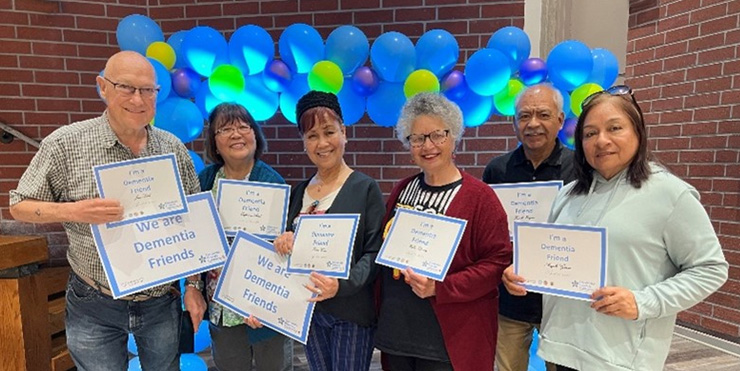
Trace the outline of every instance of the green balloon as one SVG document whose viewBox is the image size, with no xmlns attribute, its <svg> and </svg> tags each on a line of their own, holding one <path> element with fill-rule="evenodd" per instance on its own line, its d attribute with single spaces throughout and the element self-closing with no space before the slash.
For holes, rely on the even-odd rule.
<svg viewBox="0 0 740 371">
<path fill-rule="evenodd" d="M 497 111 L 498 112 L 505 116 L 513 116 L 515 113 L 515 103 L 517 95 L 526 87 L 523 83 L 517 79 L 510 79 L 502 90 L 494 95 L 494 105 Z"/>
<path fill-rule="evenodd" d="M 571 94 L 571 101 L 570 103 L 573 114 L 580 117 L 582 110 L 582 103 L 586 98 L 595 93 L 600 92 L 604 90 L 600 85 L 593 83 L 586 83 L 576 88 Z"/>
<path fill-rule="evenodd" d="M 212 94 L 216 97 L 224 101 L 235 101 L 242 92 L 245 86 L 245 79 L 243 74 L 236 66 L 225 64 L 217 67 L 213 72 L 208 80 L 208 86 Z"/>
<path fill-rule="evenodd" d="M 344 77 L 341 69 L 335 62 L 324 60 L 316 63 L 311 69 L 308 74 L 308 79 L 309 87 L 313 90 L 328 92 L 336 94 L 341 90 L 344 82 Z"/>
</svg>

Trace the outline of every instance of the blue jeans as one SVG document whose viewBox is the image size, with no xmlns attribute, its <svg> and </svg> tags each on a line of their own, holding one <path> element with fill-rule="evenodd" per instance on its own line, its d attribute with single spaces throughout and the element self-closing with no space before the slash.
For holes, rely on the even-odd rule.
<svg viewBox="0 0 740 371">
<path fill-rule="evenodd" d="M 66 297 L 66 327 L 67 347 L 79 371 L 120 371 L 128 369 L 128 357 L 127 344 L 128 334 L 133 333 L 137 346 L 142 370 L 162 370 L 179 371 L 178 347 L 181 316 L 182 312 L 179 295 L 168 293 L 163 296 L 138 302 L 113 299 L 85 283 L 76 275 L 72 273 L 68 282 Z"/>
</svg>

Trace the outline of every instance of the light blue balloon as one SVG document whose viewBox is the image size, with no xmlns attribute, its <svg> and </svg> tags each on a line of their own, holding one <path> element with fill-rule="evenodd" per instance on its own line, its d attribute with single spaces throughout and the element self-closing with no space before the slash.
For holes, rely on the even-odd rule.
<svg viewBox="0 0 740 371">
<path fill-rule="evenodd" d="M 324 46 L 323 41 L 319 33 L 312 27 L 306 24 L 300 23 L 296 23 L 286 28 L 281 35 L 278 42 L 278 48 L 281 59 L 287 64 L 294 73 L 303 74 L 308 73 L 314 64 L 324 58 Z"/>
<path fill-rule="evenodd" d="M 405 95 L 403 91 L 403 83 L 393 83 L 386 81 L 381 81 L 376 92 L 368 97 L 367 102 L 367 112 L 372 121 L 381 126 L 387 127 L 391 127 L 395 126 L 400 116 L 401 109 L 406 101 Z"/>
<path fill-rule="evenodd" d="M 535 328 L 533 335 L 533 340 L 529 352 L 529 360 L 528 371 L 545 371 L 546 369 L 545 362 L 539 356 L 538 358 L 537 353 L 539 339 L 538 332 Z"/>
<path fill-rule="evenodd" d="M 129 50 L 135 51 L 146 56 L 146 48 L 153 42 L 160 41 L 164 41 L 164 36 L 162 31 L 158 24 L 148 17 L 137 14 L 132 14 L 122 19 L 118 24 L 116 31 L 116 36 L 119 46 L 122 51 Z"/>
<path fill-rule="evenodd" d="M 170 73 L 162 63 L 153 58 L 147 58 L 152 65 L 155 71 L 157 81 L 157 85 L 159 85 L 160 89 L 159 93 L 157 95 L 157 104 L 164 102 L 170 95 L 172 88 L 172 82 Z"/>
<path fill-rule="evenodd" d="M 300 74 L 295 76 L 286 90 L 280 94 L 280 102 L 279 104 L 281 112 L 286 119 L 293 124 L 297 124 L 296 111 L 296 105 L 299 99 L 308 92 L 310 91 L 307 78 L 307 74 Z"/>
<path fill-rule="evenodd" d="M 596 48 L 591 51 L 593 63 L 592 70 L 587 82 L 595 83 L 605 88 L 612 86 L 618 76 L 619 70 L 619 64 L 616 56 L 607 49 L 600 48 Z"/>
<path fill-rule="evenodd" d="M 191 150 L 187 150 L 193 163 L 195 170 L 196 174 L 198 173 L 205 168 L 205 164 L 200 155 L 199 155 L 195 152 Z"/>
<path fill-rule="evenodd" d="M 197 353 L 201 352 L 211 346 L 212 340 L 210 336 L 209 325 L 209 321 L 203 320 L 200 324 L 198 330 L 194 335 L 194 351 Z"/>
<path fill-rule="evenodd" d="M 446 30 L 438 29 L 428 31 L 422 35 L 416 44 L 416 69 L 426 69 L 435 74 L 438 78 L 442 77 L 454 67 L 458 60 L 459 56 L 459 46 L 454 36 Z"/>
<path fill-rule="evenodd" d="M 130 359 L 128 365 L 128 371 L 142 371 L 142 367 L 141 366 L 139 357 L 138 356 Z"/>
<path fill-rule="evenodd" d="M 173 34 L 167 39 L 167 43 L 172 47 L 175 52 L 176 58 L 175 63 L 173 67 L 175 69 L 187 66 L 184 56 L 182 52 L 182 43 L 184 39 L 187 34 L 187 31 L 183 30 L 177 32 Z"/>
<path fill-rule="evenodd" d="M 261 27 L 254 25 L 247 25 L 241 27 L 234 32 L 231 37 L 228 44 L 229 55 L 231 64 L 237 67 L 246 75 L 254 75 L 263 71 L 267 63 L 273 59 L 275 53 L 274 48 L 274 43 L 271 36 Z"/>
<path fill-rule="evenodd" d="M 195 95 L 195 103 L 199 110 L 203 118 L 207 120 L 209 115 L 215 107 L 219 104 L 225 102 L 220 99 L 216 97 L 211 93 L 210 89 L 207 84 L 201 84 L 199 89 Z"/>
<path fill-rule="evenodd" d="M 364 116 L 366 106 L 366 98 L 357 93 L 351 85 L 351 78 L 346 78 L 342 88 L 337 95 L 342 112 L 344 123 L 347 127 L 356 123 Z"/>
<path fill-rule="evenodd" d="M 493 98 L 488 96 L 482 96 L 466 88 L 464 93 L 460 93 L 459 90 L 453 95 L 446 95 L 448 98 L 459 106 L 463 114 L 463 122 L 466 127 L 474 127 L 479 126 L 486 122 L 493 112 Z M 464 89 L 464 87 L 462 87 L 458 89 Z"/>
<path fill-rule="evenodd" d="M 267 88 L 264 83 L 261 75 L 245 76 L 245 87 L 241 95 L 237 98 L 237 102 L 245 107 L 256 121 L 265 121 L 272 117 L 277 111 L 279 104 L 279 94 Z"/>
<path fill-rule="evenodd" d="M 487 44 L 487 48 L 491 48 L 499 50 L 509 59 L 510 68 L 513 73 L 518 70 L 522 62 L 528 58 L 531 51 L 531 44 L 528 35 L 518 27 L 508 26 L 498 30 L 492 35 Z"/>
<path fill-rule="evenodd" d="M 570 94 L 562 89 L 557 87 L 554 88 L 558 89 L 561 94 L 563 98 L 563 112 L 565 116 L 566 117 L 567 117 L 571 114 L 572 114 L 570 106 L 571 98 L 570 99 Z"/>
<path fill-rule="evenodd" d="M 129 333 L 128 336 L 127 345 L 127 349 L 131 354 L 138 355 L 138 349 L 133 334 Z"/>
<path fill-rule="evenodd" d="M 572 91 L 577 87 L 587 82 L 592 70 L 593 64 L 593 58 L 590 49 L 583 42 L 572 40 L 568 40 L 560 43 L 551 50 L 547 58 L 548 75 L 553 84 L 568 91 Z"/>
<path fill-rule="evenodd" d="M 202 132 L 204 122 L 202 114 L 196 105 L 191 101 L 187 99 L 175 97 L 171 97 L 158 106 L 154 125 L 158 128 L 168 131 L 173 134 L 184 143 L 188 143 L 199 137 Z"/>
<path fill-rule="evenodd" d="M 208 367 L 205 361 L 201 357 L 196 354 L 190 353 L 180 354 L 180 371 L 207 371 Z"/>
<path fill-rule="evenodd" d="M 345 25 L 339 27 L 330 33 L 326 41 L 326 59 L 338 64 L 344 75 L 350 75 L 359 67 L 365 64 L 369 54 L 369 43 L 367 38 L 363 32 L 358 28 L 353 26 Z"/>
<path fill-rule="evenodd" d="M 493 96 L 504 88 L 507 84 L 511 75 L 511 70 L 508 58 L 502 53 L 495 49 L 485 48 L 475 52 L 468 60 L 464 73 L 466 82 L 471 90 L 478 95 L 487 96 Z"/>
<path fill-rule="evenodd" d="M 206 26 L 198 26 L 188 31 L 181 45 L 181 49 L 188 67 L 192 69 L 202 76 L 209 77 L 216 67 L 229 62 L 228 51 L 228 46 L 222 34 L 213 28 Z"/>
<path fill-rule="evenodd" d="M 393 31 L 382 34 L 373 43 L 370 52 L 371 61 L 373 68 L 382 79 L 391 82 L 403 82 L 414 70 L 416 62 L 416 52 L 413 44 L 408 37 L 398 32 Z"/>
</svg>

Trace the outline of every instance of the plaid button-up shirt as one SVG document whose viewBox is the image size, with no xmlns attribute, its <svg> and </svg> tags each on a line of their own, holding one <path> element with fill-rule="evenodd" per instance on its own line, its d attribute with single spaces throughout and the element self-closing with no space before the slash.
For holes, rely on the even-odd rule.
<svg viewBox="0 0 740 371">
<path fill-rule="evenodd" d="M 130 149 L 119 142 L 118 138 L 111 128 L 106 111 L 102 116 L 64 126 L 56 130 L 42 141 L 40 148 L 20 180 L 17 189 L 10 191 L 10 206 L 28 199 L 51 202 L 72 202 L 100 197 L 96 187 L 92 167 L 137 158 Z M 89 278 L 106 287 L 110 287 L 104 272 L 92 235 L 90 225 L 85 223 L 63 222 L 69 241 L 67 257 L 73 271 L 78 274 Z M 138 157 L 145 157 L 171 153 L 175 154 L 184 190 L 188 195 L 201 191 L 192 161 L 186 148 L 174 135 L 159 129 L 147 126 L 148 137 L 146 146 Z M 160 296 L 167 292 L 169 285 L 163 285 L 141 292 L 153 296 Z"/>
</svg>

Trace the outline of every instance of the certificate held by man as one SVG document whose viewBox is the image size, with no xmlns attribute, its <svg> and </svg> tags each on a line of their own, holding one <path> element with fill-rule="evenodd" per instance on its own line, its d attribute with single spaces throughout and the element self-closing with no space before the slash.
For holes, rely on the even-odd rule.
<svg viewBox="0 0 740 371">
<path fill-rule="evenodd" d="M 457 249 L 467 221 L 460 219 L 408 209 L 399 208 L 396 214 L 376 260 L 378 264 L 402 270 L 408 267 L 412 268 L 415 273 L 437 281 L 443 281 L 449 268 L 452 259 Z"/>
<path fill-rule="evenodd" d="M 314 271 L 330 277 L 345 279 L 349 278 L 350 260 L 360 214 L 320 214 L 318 215 L 303 215 L 299 217 L 294 237 L 294 248 L 288 262 L 288 272 L 298 274 L 309 274 Z"/>
<path fill-rule="evenodd" d="M 186 213 L 188 212 L 186 196 L 183 189 L 176 159 L 174 154 L 167 154 L 107 164 L 93 167 L 94 175 L 98 192 L 101 198 L 118 200 L 124 208 L 123 220 L 106 224 L 109 228 L 145 220 L 151 220 L 156 218 Z"/>
<path fill-rule="evenodd" d="M 509 231 L 513 240 L 513 221 L 546 222 L 552 205 L 556 196 L 563 185 L 563 181 L 548 181 L 546 182 L 533 182 L 515 183 L 495 184 L 489 185 L 495 192 L 506 212 L 509 223 Z"/>
<path fill-rule="evenodd" d="M 515 221 L 514 226 L 514 272 L 528 280 L 522 285 L 529 291 L 584 300 L 589 300 L 594 291 L 606 285 L 607 243 L 607 230 L 602 227 L 576 226 Z"/>
<path fill-rule="evenodd" d="M 305 345 L 315 303 L 307 301 L 315 295 L 306 288 L 307 284 L 313 286 L 308 276 L 292 275 L 287 272 L 287 259 L 276 253 L 272 244 L 253 235 L 239 230 L 230 250 L 213 298 L 217 302 L 245 317 L 253 315 L 263 324 Z"/>
<path fill-rule="evenodd" d="M 148 220 L 111 228 L 103 224 L 91 226 L 93 237 L 114 298 L 128 295 L 198 273 L 223 266 L 228 246 L 210 191 L 188 196 L 189 213 Z"/>
<path fill-rule="evenodd" d="M 219 179 L 217 186 L 217 204 L 226 235 L 234 237 L 239 230 L 253 234 L 263 239 L 272 240 L 284 232 L 286 223 L 290 189 L 290 185 L 256 182 L 251 182 L 235 180 Z"/>
</svg>

